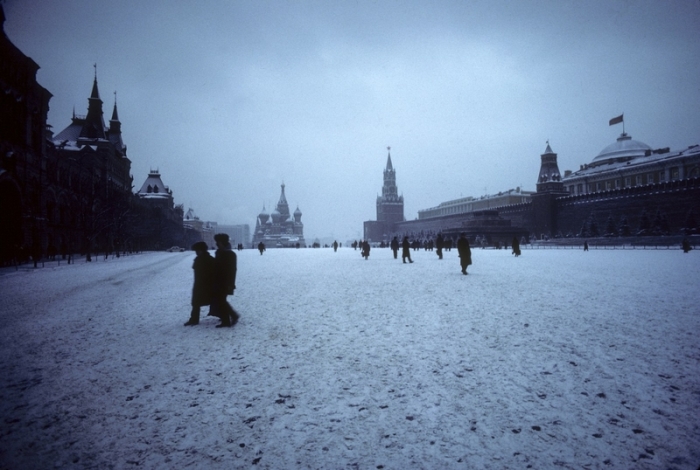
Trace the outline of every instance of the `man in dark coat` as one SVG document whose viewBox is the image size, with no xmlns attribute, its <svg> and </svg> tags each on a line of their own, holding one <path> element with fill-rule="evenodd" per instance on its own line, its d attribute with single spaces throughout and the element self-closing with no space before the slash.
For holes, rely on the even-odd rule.
<svg viewBox="0 0 700 470">
<path fill-rule="evenodd" d="M 399 244 L 398 240 L 396 236 L 394 236 L 391 242 L 391 250 L 393 251 L 394 259 L 397 259 L 398 250 L 399 248 Z"/>
<path fill-rule="evenodd" d="M 514 236 L 511 245 L 512 243 L 512 254 L 516 257 L 520 256 L 521 253 L 519 239 L 518 241 L 517 236 Z"/>
<path fill-rule="evenodd" d="M 406 259 L 408 258 L 409 262 L 412 263 L 414 262 L 411 259 L 410 252 L 411 244 L 409 243 L 408 236 L 403 237 L 402 246 L 402 257 L 403 263 L 406 263 Z"/>
<path fill-rule="evenodd" d="M 463 274 L 467 276 L 467 267 L 472 264 L 471 257 L 471 251 L 469 242 L 466 237 L 465 233 L 461 233 L 459 238 L 457 242 L 457 246 L 458 254 L 460 258 L 460 262 Z"/>
<path fill-rule="evenodd" d="M 368 241 L 366 240 L 364 240 L 362 244 L 362 256 L 367 260 L 370 254 L 370 245 Z"/>
<path fill-rule="evenodd" d="M 261 256 L 266 249 L 266 248 L 263 242 L 261 241 L 260 241 L 257 247 L 260 253 Z"/>
<path fill-rule="evenodd" d="M 439 259 L 443 259 L 443 255 L 444 239 L 441 233 L 439 233 L 436 238 L 435 244 L 436 250 L 437 256 L 438 254 Z"/>
<path fill-rule="evenodd" d="M 192 309 L 190 318 L 183 326 L 191 326 L 199 324 L 200 314 L 200 310 L 202 306 L 206 306 L 211 304 L 212 284 L 215 267 L 215 259 L 209 254 L 207 244 L 201 241 L 192 245 L 192 250 L 196 252 L 196 257 L 193 263 L 194 277 L 194 281 L 192 295 Z"/>
<path fill-rule="evenodd" d="M 234 294 L 237 269 L 237 256 L 231 249 L 228 234 L 220 233 L 214 237 L 217 246 L 217 250 L 215 254 L 215 273 L 213 285 L 212 304 L 213 315 L 221 318 L 221 323 L 215 327 L 229 327 L 235 325 L 239 318 L 238 314 L 227 301 L 226 296 Z"/>
</svg>

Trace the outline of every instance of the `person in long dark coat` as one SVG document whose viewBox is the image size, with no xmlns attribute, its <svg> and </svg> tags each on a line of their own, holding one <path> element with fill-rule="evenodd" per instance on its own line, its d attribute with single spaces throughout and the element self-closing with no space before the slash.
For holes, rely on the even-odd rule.
<svg viewBox="0 0 700 470">
<path fill-rule="evenodd" d="M 396 236 L 394 236 L 391 242 L 390 247 L 391 245 L 391 250 L 393 251 L 394 259 L 397 259 L 397 256 L 399 248 L 399 244 L 398 240 Z"/>
<path fill-rule="evenodd" d="M 438 255 L 439 259 L 443 259 L 443 253 L 444 241 L 443 234 L 439 233 L 436 238 L 435 244 L 436 250 L 436 254 Z"/>
<path fill-rule="evenodd" d="M 520 256 L 521 253 L 520 246 L 519 242 L 516 236 L 514 236 L 512 242 L 512 254 L 516 257 Z"/>
<path fill-rule="evenodd" d="M 692 250 L 691 244 L 687 238 L 684 238 L 682 241 L 682 248 L 684 253 L 687 253 Z"/>
<path fill-rule="evenodd" d="M 462 274 L 467 275 L 467 267 L 472 264 L 471 255 L 471 251 L 469 242 L 466 237 L 465 233 L 461 233 L 459 238 L 457 242 L 457 248 L 460 259 L 460 263 L 462 270 Z"/>
<path fill-rule="evenodd" d="M 368 241 L 366 240 L 364 240 L 362 244 L 362 256 L 367 260 L 370 254 L 370 245 Z"/>
<path fill-rule="evenodd" d="M 209 254 L 206 242 L 198 242 L 192 245 L 192 250 L 196 252 L 196 257 L 193 263 L 194 279 L 191 304 L 192 308 L 190 318 L 183 326 L 191 326 L 199 324 L 201 307 L 210 305 L 212 294 L 212 284 L 215 267 L 215 259 Z"/>
<path fill-rule="evenodd" d="M 408 259 L 410 263 L 414 263 L 411 259 L 410 252 L 411 245 L 409 241 L 407 236 L 405 236 L 402 243 L 402 257 L 403 263 L 406 263 L 406 259 Z"/>
<path fill-rule="evenodd" d="M 213 282 L 212 303 L 210 314 L 221 318 L 221 323 L 215 327 L 229 327 L 235 325 L 239 318 L 239 315 L 231 306 L 227 301 L 226 296 L 234 294 L 237 270 L 237 256 L 231 249 L 228 234 L 220 233 L 214 237 L 217 246 L 217 250 L 215 256 L 215 273 Z"/>
</svg>

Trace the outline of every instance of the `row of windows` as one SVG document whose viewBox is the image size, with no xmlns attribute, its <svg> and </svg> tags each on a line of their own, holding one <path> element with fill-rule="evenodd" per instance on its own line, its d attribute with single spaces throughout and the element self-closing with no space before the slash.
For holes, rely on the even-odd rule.
<svg viewBox="0 0 700 470">
<path fill-rule="evenodd" d="M 616 178 L 587 184 L 584 192 L 584 184 L 582 183 L 568 186 L 567 188 L 570 194 L 583 194 L 631 187 L 657 183 L 662 183 L 667 181 L 667 172 L 665 171 L 653 172 L 621 178 Z M 668 181 L 675 181 L 680 179 L 680 171 L 679 167 L 673 167 L 668 169 Z M 696 168 L 690 173 L 697 173 L 698 169 Z M 692 174 L 687 175 L 692 177 Z"/>
</svg>

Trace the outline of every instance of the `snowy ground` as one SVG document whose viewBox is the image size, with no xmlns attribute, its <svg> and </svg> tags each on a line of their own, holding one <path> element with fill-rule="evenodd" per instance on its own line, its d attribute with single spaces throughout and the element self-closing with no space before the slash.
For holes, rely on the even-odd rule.
<svg viewBox="0 0 700 470">
<path fill-rule="evenodd" d="M 389 250 L 373 249 L 368 262 L 350 248 L 332 249 L 269 250 L 262 256 L 250 249 L 239 253 L 238 289 L 232 303 L 243 315 L 234 329 L 215 329 L 216 319 L 205 317 L 198 327 L 183 327 L 189 313 L 193 253 L 149 253 L 113 260 L 0 273 L 0 468 L 317 468 L 322 469 L 551 468 L 696 469 L 700 463 L 700 290 L 700 253 L 691 251 L 524 250 L 517 260 L 507 250 L 475 250 L 469 276 L 460 274 L 456 250 L 439 262 L 434 252 L 413 252 L 414 265 L 394 260 Z"/>
</svg>

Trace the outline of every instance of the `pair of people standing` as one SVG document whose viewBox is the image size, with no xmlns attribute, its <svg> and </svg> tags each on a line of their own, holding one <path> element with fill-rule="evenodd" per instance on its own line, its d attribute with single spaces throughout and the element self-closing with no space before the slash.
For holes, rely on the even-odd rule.
<svg viewBox="0 0 700 470">
<path fill-rule="evenodd" d="M 184 326 L 198 325 L 200 317 L 200 310 L 202 306 L 210 305 L 209 315 L 220 317 L 221 323 L 215 327 L 231 327 L 237 323 L 239 315 L 226 300 L 227 296 L 234 294 L 237 269 L 237 257 L 230 244 L 228 235 L 221 233 L 215 235 L 214 239 L 218 248 L 213 258 L 209 253 L 205 242 L 195 243 L 191 248 L 198 254 L 193 263 L 194 279 L 191 316 Z"/>
</svg>

